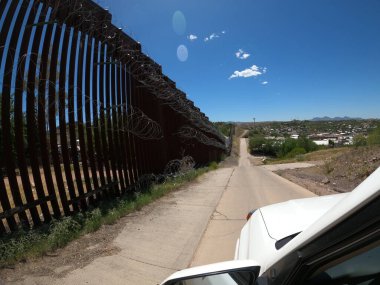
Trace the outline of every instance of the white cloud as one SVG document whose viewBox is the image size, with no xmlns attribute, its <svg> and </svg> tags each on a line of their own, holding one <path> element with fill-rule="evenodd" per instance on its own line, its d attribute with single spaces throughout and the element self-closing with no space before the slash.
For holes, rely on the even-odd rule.
<svg viewBox="0 0 380 285">
<path fill-rule="evenodd" d="M 187 37 L 190 41 L 194 41 L 198 39 L 199 38 L 195 35 L 191 34 Z"/>
<path fill-rule="evenodd" d="M 263 69 L 263 73 L 264 75 L 267 71 L 267 67 L 264 67 Z"/>
<path fill-rule="evenodd" d="M 263 74 L 259 67 L 255 65 L 252 66 L 252 67 L 245 69 L 241 71 L 234 71 L 234 73 L 228 78 L 231 79 L 239 77 L 247 78 L 250 77 L 256 77 Z"/>
<path fill-rule="evenodd" d="M 219 35 L 218 35 L 214 33 L 212 34 L 211 34 L 209 38 L 211 39 L 209 40 L 213 40 L 215 38 L 219 38 Z"/>
<path fill-rule="evenodd" d="M 250 54 L 246 52 L 241 49 L 239 49 L 235 54 L 237 58 L 242 59 L 243 59 L 243 60 L 248 58 L 250 55 Z"/>
<path fill-rule="evenodd" d="M 243 55 L 242 53 L 241 59 L 247 59 L 250 55 L 251 54 L 245 53 Z"/>
<path fill-rule="evenodd" d="M 268 83 L 268 81 L 264 81 L 260 84 L 265 85 L 269 84 Z"/>
<path fill-rule="evenodd" d="M 217 34 L 219 33 L 213 33 L 207 37 L 204 38 L 204 40 L 205 42 L 213 40 L 217 38 L 221 38 L 220 37 L 222 33 L 223 34 L 227 33 L 224 31 L 222 31 L 221 34 Z"/>
</svg>

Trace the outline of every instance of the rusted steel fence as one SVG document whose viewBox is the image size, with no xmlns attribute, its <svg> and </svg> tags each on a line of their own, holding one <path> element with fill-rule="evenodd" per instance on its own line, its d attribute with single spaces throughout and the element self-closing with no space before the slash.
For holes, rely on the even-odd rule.
<svg viewBox="0 0 380 285">
<path fill-rule="evenodd" d="M 82 0 L 64 0 L 36 1 L 0 0 L 0 223 L 0 234 L 16 230 L 21 226 L 30 228 L 60 217 L 82 211 L 104 199 L 111 199 L 129 191 L 134 191 L 134 187 L 145 174 L 163 172 L 168 162 L 189 155 L 200 165 L 219 159 L 226 151 L 225 140 L 208 119 L 176 86 L 174 82 L 162 74 L 161 67 L 141 51 L 140 44 L 111 24 L 111 15 L 92 1 Z"/>
</svg>

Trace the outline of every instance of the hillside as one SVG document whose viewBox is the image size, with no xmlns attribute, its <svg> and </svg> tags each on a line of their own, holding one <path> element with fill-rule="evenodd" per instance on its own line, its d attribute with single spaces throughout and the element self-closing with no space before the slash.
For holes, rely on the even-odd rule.
<svg viewBox="0 0 380 285">
<path fill-rule="evenodd" d="M 326 116 L 322 117 L 316 117 L 310 120 L 313 121 L 341 121 L 358 120 L 364 120 L 361 118 L 354 118 L 346 116 L 342 117 L 331 117 Z"/>
<path fill-rule="evenodd" d="M 305 155 L 305 161 L 313 161 L 317 166 L 308 168 L 277 171 L 278 174 L 320 195 L 330 194 L 351 191 L 358 185 L 376 169 L 380 166 L 380 146 L 374 146 L 370 147 L 347 148 L 323 150 Z"/>
</svg>

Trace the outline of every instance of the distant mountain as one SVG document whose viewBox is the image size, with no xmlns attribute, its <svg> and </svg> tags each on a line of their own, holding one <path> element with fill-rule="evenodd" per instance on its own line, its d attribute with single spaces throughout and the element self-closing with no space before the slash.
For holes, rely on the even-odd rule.
<svg viewBox="0 0 380 285">
<path fill-rule="evenodd" d="M 325 117 L 316 117 L 310 120 L 313 121 L 337 121 L 354 120 L 364 120 L 361 118 L 355 118 L 346 116 L 342 117 L 335 117 L 331 118 L 333 117 L 323 116 Z"/>
</svg>

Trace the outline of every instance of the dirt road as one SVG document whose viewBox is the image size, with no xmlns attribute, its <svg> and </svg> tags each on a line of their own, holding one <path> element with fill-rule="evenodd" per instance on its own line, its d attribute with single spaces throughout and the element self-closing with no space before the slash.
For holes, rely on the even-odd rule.
<svg viewBox="0 0 380 285">
<path fill-rule="evenodd" d="M 311 192 L 273 173 L 262 166 L 252 166 L 250 161 L 252 160 L 247 150 L 246 140 L 241 138 L 240 151 L 239 166 L 234 169 L 234 172 L 218 205 L 212 217 L 191 265 L 194 266 L 233 259 L 236 241 L 240 234 L 240 231 L 246 221 L 245 218 L 248 211 L 270 204 L 285 201 L 291 199 L 315 196 Z"/>
<path fill-rule="evenodd" d="M 40 260 L 19 265 L 13 268 L 0 271 L 0 278 L 8 284 L 115 284 L 146 285 L 157 284 L 174 272 L 189 266 L 232 259 L 236 240 L 245 221 L 245 215 L 250 209 L 294 198 L 313 196 L 310 192 L 276 175 L 262 167 L 251 165 L 245 142 L 242 138 L 240 150 L 241 155 L 238 166 L 222 168 L 206 174 L 190 186 L 170 194 L 140 211 L 123 218 L 115 225 L 103 227 L 98 232 L 85 236 L 69 245 L 64 249 L 45 257 Z"/>
</svg>

